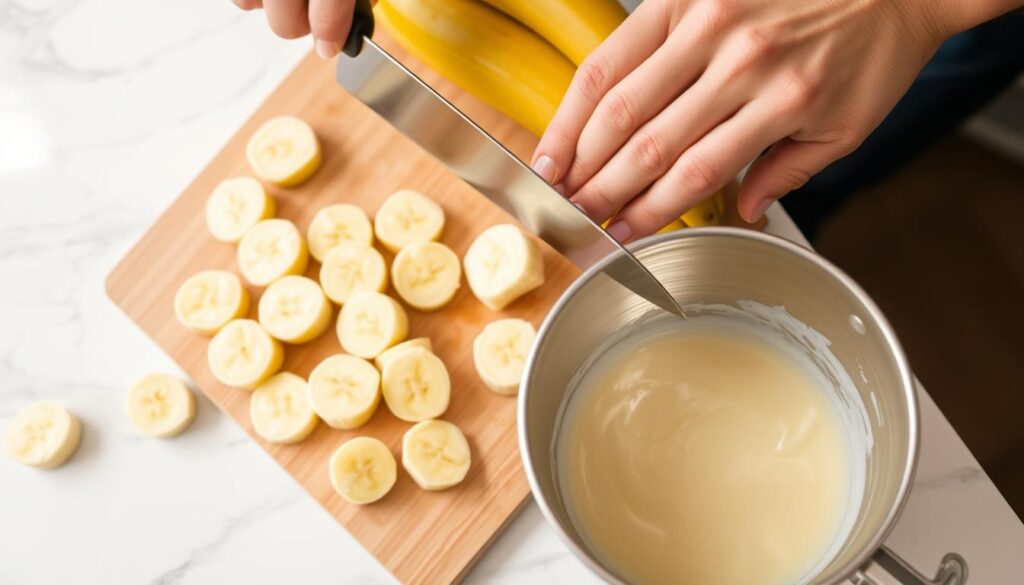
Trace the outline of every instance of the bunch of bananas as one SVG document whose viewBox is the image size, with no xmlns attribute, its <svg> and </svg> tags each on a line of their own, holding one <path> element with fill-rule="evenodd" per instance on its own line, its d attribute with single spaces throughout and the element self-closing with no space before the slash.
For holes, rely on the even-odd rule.
<svg viewBox="0 0 1024 585">
<path fill-rule="evenodd" d="M 500 111 L 536 135 L 541 135 L 552 118 L 573 77 L 576 68 L 627 16 L 616 0 L 379 0 L 374 10 L 376 19 L 405 50 L 469 93 Z M 722 194 L 716 194 L 668 226 L 663 231 L 689 226 L 717 225 L 723 213 Z"/>
</svg>

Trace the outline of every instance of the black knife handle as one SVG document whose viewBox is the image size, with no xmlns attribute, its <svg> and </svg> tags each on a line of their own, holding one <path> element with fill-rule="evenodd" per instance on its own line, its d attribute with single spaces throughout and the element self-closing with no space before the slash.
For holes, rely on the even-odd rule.
<svg viewBox="0 0 1024 585">
<path fill-rule="evenodd" d="M 370 0 L 356 0 L 354 10 L 353 18 L 351 26 L 343 48 L 343 52 L 350 57 L 354 57 L 358 56 L 362 49 L 364 37 L 372 37 L 374 30 L 374 18 Z"/>
</svg>

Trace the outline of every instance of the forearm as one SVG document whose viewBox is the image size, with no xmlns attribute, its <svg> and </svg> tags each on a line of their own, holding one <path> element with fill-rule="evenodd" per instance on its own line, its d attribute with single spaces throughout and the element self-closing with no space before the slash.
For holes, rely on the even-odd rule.
<svg viewBox="0 0 1024 585">
<path fill-rule="evenodd" d="M 935 5 L 941 5 L 941 16 L 948 36 L 964 31 L 1020 8 L 1024 7 L 1024 0 L 941 0 Z M 925 2 L 931 3 L 936 0 L 925 0 Z"/>
</svg>

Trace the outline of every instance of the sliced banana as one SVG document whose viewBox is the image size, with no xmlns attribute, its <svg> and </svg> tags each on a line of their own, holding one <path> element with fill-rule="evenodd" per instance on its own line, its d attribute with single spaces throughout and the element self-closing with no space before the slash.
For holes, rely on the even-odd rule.
<svg viewBox="0 0 1024 585">
<path fill-rule="evenodd" d="M 425 337 L 421 337 L 408 340 L 397 344 L 378 355 L 374 360 L 374 364 L 379 370 L 383 370 L 384 365 L 399 354 L 407 350 L 417 348 L 422 348 L 432 352 L 432 344 L 429 338 Z"/>
<path fill-rule="evenodd" d="M 446 411 L 450 401 L 450 378 L 444 363 L 433 353 L 423 348 L 412 348 L 401 353 L 385 363 L 382 374 L 382 392 L 386 405 L 396 417 L 409 422 L 417 422 L 438 417 Z"/>
<path fill-rule="evenodd" d="M 256 174 L 263 179 L 283 187 L 294 186 L 304 181 L 318 169 L 322 159 L 320 145 L 312 128 L 303 120 L 290 116 L 281 116 L 270 119 L 257 129 L 248 142 L 246 152 L 248 160 Z"/>
<path fill-rule="evenodd" d="M 387 272 L 383 256 L 373 247 L 362 243 L 350 242 L 342 242 L 329 251 L 323 259 L 320 271 L 320 282 L 327 296 L 337 304 L 344 304 L 354 295 L 361 292 L 383 292 L 387 285 Z"/>
<path fill-rule="evenodd" d="M 266 286 L 275 280 L 288 274 L 300 274 L 305 271 L 308 261 L 308 251 L 305 241 L 293 223 L 283 219 L 267 219 L 259 222 L 244 235 L 239 244 L 237 252 L 237 260 L 239 268 L 246 280 L 255 286 Z"/>
<path fill-rule="evenodd" d="M 318 283 L 304 276 L 290 275 L 274 281 L 265 291 L 259 301 L 258 308 L 258 318 L 260 323 L 272 336 L 281 341 L 295 344 L 308 342 L 320 336 L 330 325 L 332 306 Z"/>
<path fill-rule="evenodd" d="M 388 197 L 375 215 L 374 226 L 377 239 L 390 251 L 394 253 L 411 244 L 439 240 L 444 227 L 445 217 L 442 207 L 421 193 L 410 190 L 400 190 Z"/>
<path fill-rule="evenodd" d="M 336 331 L 341 345 L 347 353 L 368 359 L 372 359 L 393 345 L 402 341 L 407 337 L 408 323 L 407 315 L 398 302 L 384 294 L 376 292 L 363 292 L 355 295 L 343 305 L 339 315 Z"/>
<path fill-rule="evenodd" d="M 25 465 L 46 469 L 57 467 L 64 463 L 73 453 L 77 447 L 81 434 L 81 424 L 79 419 L 58 403 L 49 401 L 32 404 L 19 411 L 4 434 L 4 441 L 7 452 L 15 460 Z"/>
<path fill-rule="evenodd" d="M 231 320 L 245 316 L 250 307 L 250 296 L 237 276 L 231 272 L 220 270 L 206 270 L 191 276 L 180 286 L 176 293 L 174 303 L 176 318 L 182 325 L 205 335 L 213 335 Z"/>
<path fill-rule="evenodd" d="M 321 262 L 329 251 L 342 242 L 353 242 L 372 246 L 374 236 L 370 222 L 366 214 L 360 207 L 349 204 L 334 204 L 323 208 L 316 214 L 311 222 L 307 231 L 307 239 L 310 253 L 316 260 Z"/>
<path fill-rule="evenodd" d="M 243 389 L 252 389 L 280 370 L 283 360 L 283 349 L 280 343 L 275 339 L 256 321 L 247 319 L 237 319 L 229 323 L 214 336 L 208 346 L 208 364 L 215 378 L 223 384 Z"/>
<path fill-rule="evenodd" d="M 237 243 L 250 228 L 261 220 L 273 217 L 276 210 L 274 200 L 265 191 L 258 180 L 248 177 L 229 178 L 218 184 L 208 198 L 206 206 L 206 220 L 209 231 L 214 238 L 229 243 Z"/>
<path fill-rule="evenodd" d="M 426 242 L 409 245 L 398 252 L 391 267 L 392 282 L 397 292 L 410 306 L 425 311 L 436 310 L 450 301 L 458 290 L 461 278 L 461 266 L 457 255 L 449 248 L 443 244 L 435 242 Z"/>
<path fill-rule="evenodd" d="M 168 375 L 159 373 L 150 373 L 137 380 L 129 389 L 128 398 L 128 412 L 130 420 L 139 432 L 150 437 L 168 438 L 178 435 L 190 425 L 196 415 L 196 402 L 193 393 L 178 379 Z"/>
<path fill-rule="evenodd" d="M 250 418 L 253 428 L 258 435 L 269 442 L 284 444 L 296 443 L 306 438 L 315 428 L 319 419 L 313 410 L 306 381 L 291 372 L 281 372 L 264 381 L 254 389 L 250 401 Z"/>
<path fill-rule="evenodd" d="M 380 374 L 369 362 L 351 355 L 338 354 L 327 358 L 314 368 L 309 377 L 309 394 L 313 409 L 319 417 L 332 427 L 340 429 L 351 429 L 364 425 L 372 416 L 380 403 Z"/>
<path fill-rule="evenodd" d="M 480 234 L 467 251 L 463 260 L 467 280 L 472 291 L 483 304 L 494 310 L 500 310 L 519 297 L 544 283 L 543 261 L 537 244 L 522 233 L 518 227 L 510 224 L 501 224 L 490 227 Z"/>
<path fill-rule="evenodd" d="M 385 444 L 377 439 L 369 437 L 356 437 L 345 442 L 334 452 L 329 461 L 329 473 L 332 485 L 339 495 L 350 503 L 363 505 L 377 501 L 389 492 L 397 479 L 397 466 L 394 456 Z"/>
<path fill-rule="evenodd" d="M 532 324 L 525 320 L 509 318 L 497 320 L 487 325 L 474 340 L 473 351 L 474 364 L 481 379 L 490 390 L 502 395 L 515 395 L 518 391 L 524 365 L 534 340 L 536 333 Z"/>
<path fill-rule="evenodd" d="M 438 420 L 426 420 L 416 424 L 407 430 L 403 436 L 402 459 L 403 466 L 415 482 L 424 490 L 440 490 L 452 487 L 463 481 L 471 465 L 471 454 L 469 444 L 461 430 L 455 425 L 449 422 Z"/>
</svg>

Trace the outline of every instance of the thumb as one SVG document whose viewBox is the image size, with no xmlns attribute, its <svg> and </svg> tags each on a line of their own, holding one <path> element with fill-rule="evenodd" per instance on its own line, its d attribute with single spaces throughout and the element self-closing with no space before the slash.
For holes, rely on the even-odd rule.
<svg viewBox="0 0 1024 585">
<path fill-rule="evenodd" d="M 807 183 L 812 176 L 819 172 L 827 165 L 848 153 L 848 149 L 834 143 L 822 142 L 802 142 L 787 138 L 777 143 L 762 156 L 754 162 L 743 180 L 738 201 L 739 213 L 748 222 L 753 223 L 759 220 L 771 203 Z"/>
</svg>

